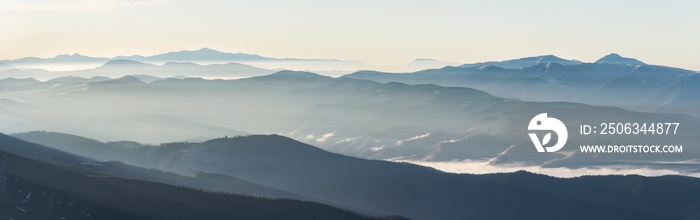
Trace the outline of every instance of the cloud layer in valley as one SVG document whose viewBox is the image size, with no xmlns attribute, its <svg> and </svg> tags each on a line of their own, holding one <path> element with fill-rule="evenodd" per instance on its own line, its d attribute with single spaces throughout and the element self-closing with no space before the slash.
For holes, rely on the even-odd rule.
<svg viewBox="0 0 700 220">
<path fill-rule="evenodd" d="M 532 166 L 520 164 L 498 165 L 489 164 L 489 161 L 466 160 L 462 161 L 436 162 L 412 161 L 401 160 L 395 162 L 406 162 L 434 168 L 445 172 L 456 173 L 482 174 L 495 173 L 504 173 L 515 172 L 521 170 L 558 177 L 569 178 L 583 176 L 610 175 L 628 175 L 632 174 L 646 176 L 680 175 L 696 177 L 700 177 L 700 173 L 692 173 L 682 172 L 666 169 L 657 169 L 623 166 L 614 166 L 582 168 L 568 168 L 562 167 L 552 168 L 548 168 L 540 166 Z"/>
</svg>

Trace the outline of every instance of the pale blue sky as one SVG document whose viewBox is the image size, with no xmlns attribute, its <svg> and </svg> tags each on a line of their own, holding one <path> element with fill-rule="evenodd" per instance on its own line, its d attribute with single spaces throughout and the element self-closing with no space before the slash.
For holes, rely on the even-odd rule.
<svg viewBox="0 0 700 220">
<path fill-rule="evenodd" d="M 462 63 L 506 59 L 545 54 L 554 54 L 564 58 L 592 61 L 608 53 L 615 52 L 651 63 L 688 68 L 700 64 L 700 1 L 606 1 L 598 0 L 580 1 L 544 0 L 522 1 L 413 0 L 293 1 L 274 0 L 246 1 L 121 0 L 48 0 L 14 1 L 0 0 L 0 60 L 28 56 L 49 57 L 64 53 L 78 53 L 94 56 L 107 56 L 138 54 L 147 55 L 171 51 L 208 47 L 224 51 L 252 53 L 275 57 L 332 58 L 363 61 L 381 65 L 393 65 L 405 63 L 415 58 L 431 58 Z"/>
</svg>

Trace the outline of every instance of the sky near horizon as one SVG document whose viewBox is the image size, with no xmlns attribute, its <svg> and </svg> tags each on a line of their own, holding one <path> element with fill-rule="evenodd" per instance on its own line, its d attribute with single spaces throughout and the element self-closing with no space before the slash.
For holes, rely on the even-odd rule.
<svg viewBox="0 0 700 220">
<path fill-rule="evenodd" d="M 654 64 L 700 69 L 700 1 L 685 0 L 657 1 L 601 0 L 579 1 L 545 0 L 523 1 L 413 0 L 293 1 L 275 0 L 241 1 L 127 0 L 0 0 L 0 60 L 30 56 L 47 57 L 68 53 L 107 57 L 136 54 L 147 55 L 206 47 L 228 52 L 252 53 L 271 57 L 326 58 L 357 60 L 379 65 L 399 65 L 417 58 L 429 58 L 461 63 L 509 59 L 547 54 L 589 62 L 613 52 Z"/>
</svg>

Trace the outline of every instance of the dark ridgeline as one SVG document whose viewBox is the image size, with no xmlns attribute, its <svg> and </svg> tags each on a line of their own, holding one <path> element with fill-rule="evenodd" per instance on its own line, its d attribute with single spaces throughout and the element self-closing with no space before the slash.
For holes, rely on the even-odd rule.
<svg viewBox="0 0 700 220">
<path fill-rule="evenodd" d="M 389 217 L 379 218 L 369 217 L 318 203 L 286 199 L 270 199 L 258 197 L 209 192 L 140 180 L 116 177 L 109 174 L 94 172 L 92 167 L 109 166 L 88 159 L 75 156 L 0 134 L 0 218 L 7 219 L 403 219 L 399 217 Z M 19 155 L 30 155 L 32 159 Z"/>
<path fill-rule="evenodd" d="M 700 198 L 696 196 L 700 189 L 700 179 L 678 176 L 646 177 L 633 175 L 623 176 L 593 176 L 574 178 L 557 178 L 525 172 L 481 175 L 453 174 L 441 172 L 434 169 L 410 164 L 361 159 L 335 154 L 278 135 L 257 135 L 241 137 L 216 139 L 200 143 L 173 143 L 156 146 L 135 146 L 129 142 L 103 143 L 78 137 L 53 133 L 35 132 L 17 136 L 41 143 L 55 143 L 55 147 L 80 154 L 84 149 L 95 148 L 118 152 L 138 165 L 170 171 L 188 173 L 202 171 L 232 176 L 279 189 L 337 206 L 367 213 L 398 214 L 417 219 L 692 219 L 700 214 Z M 96 153 L 88 156 L 100 157 Z"/>
</svg>

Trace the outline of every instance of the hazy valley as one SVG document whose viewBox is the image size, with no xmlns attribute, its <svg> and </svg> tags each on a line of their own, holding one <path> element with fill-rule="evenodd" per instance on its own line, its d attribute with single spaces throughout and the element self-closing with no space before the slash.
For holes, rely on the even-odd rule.
<svg viewBox="0 0 700 220">
<path fill-rule="evenodd" d="M 0 147 L 2 162 L 0 190 L 4 218 L 17 218 L 28 213 L 38 218 L 143 218 L 225 218 L 236 214 L 245 219 L 515 219 L 523 217 L 542 219 L 692 219 L 700 215 L 699 202 L 690 192 L 698 191 L 700 171 L 696 135 L 700 128 L 697 72 L 649 64 L 612 54 L 590 64 L 551 56 L 448 66 L 407 73 L 360 71 L 341 76 L 336 72 L 311 72 L 283 70 L 282 66 L 260 68 L 249 62 L 347 62 L 336 60 L 281 59 L 204 49 L 149 56 L 122 56 L 111 59 L 72 55 L 47 59 L 29 58 L 6 61 L 0 74 L 0 133 Z M 666 135 L 583 135 L 570 126 L 567 146 L 557 153 L 537 153 L 526 131 L 533 116 L 545 111 L 568 124 L 597 124 L 610 122 L 681 123 L 678 133 Z M 669 144 L 684 145 L 682 154 L 611 154 L 579 152 L 579 144 Z M 26 68 L 17 69 L 12 66 L 82 62 L 103 63 L 95 68 L 61 71 Z M 177 207 L 180 212 L 150 212 L 146 210 L 168 210 Z M 433 65 L 444 65 L 440 61 L 418 60 Z M 43 184 L 40 178 L 48 178 L 58 184 Z M 141 206 L 126 201 L 150 201 Z M 553 212 L 537 211 L 543 206 L 552 208 Z"/>
</svg>

